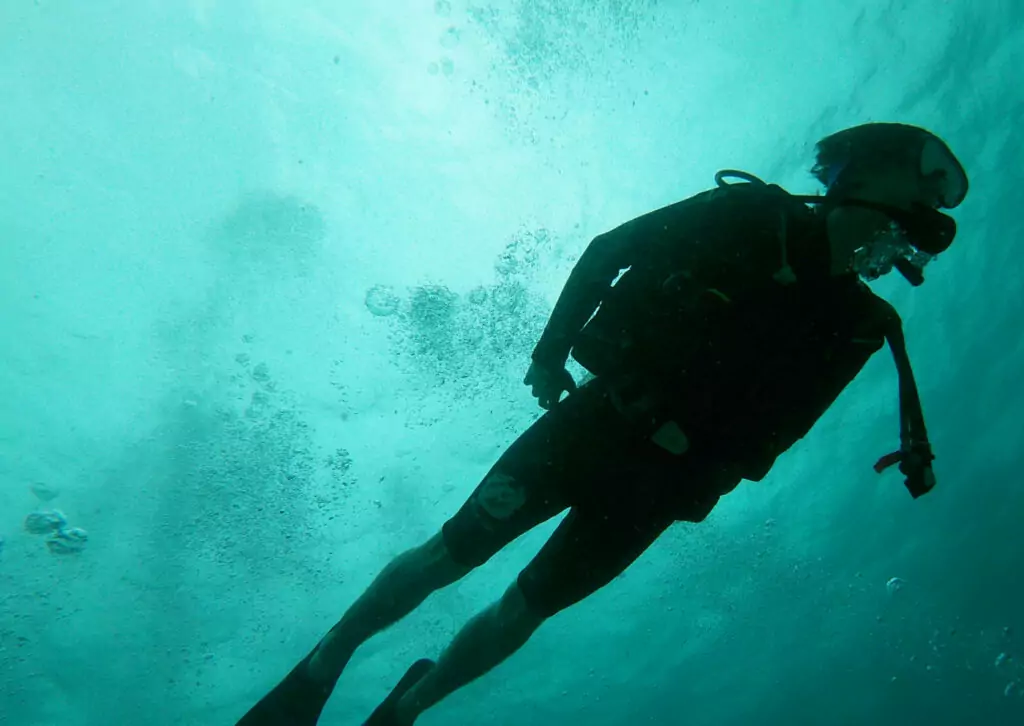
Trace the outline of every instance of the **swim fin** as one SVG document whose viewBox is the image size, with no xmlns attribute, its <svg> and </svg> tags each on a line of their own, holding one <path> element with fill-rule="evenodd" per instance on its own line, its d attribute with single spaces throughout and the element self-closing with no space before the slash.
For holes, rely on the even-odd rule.
<svg viewBox="0 0 1024 726">
<path fill-rule="evenodd" d="M 309 664 L 316 650 L 314 649 L 274 688 L 237 722 L 236 726 L 315 726 L 326 703 L 333 689 L 333 684 L 327 686 L 312 679 L 309 674 Z"/>
<path fill-rule="evenodd" d="M 422 659 L 415 662 L 408 670 L 384 701 L 375 710 L 363 726 L 395 726 L 395 708 L 399 700 L 431 670 L 435 667 L 435 663 L 428 659 Z"/>
</svg>

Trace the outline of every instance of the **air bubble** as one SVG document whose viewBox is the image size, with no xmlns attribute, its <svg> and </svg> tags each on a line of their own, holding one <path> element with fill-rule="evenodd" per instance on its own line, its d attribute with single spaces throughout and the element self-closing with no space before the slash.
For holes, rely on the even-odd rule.
<svg viewBox="0 0 1024 726">
<path fill-rule="evenodd" d="M 25 519 L 23 525 L 25 530 L 31 534 L 40 535 L 44 535 L 59 530 L 67 524 L 67 520 L 63 513 L 57 510 L 50 510 L 30 513 Z"/>
<path fill-rule="evenodd" d="M 890 596 L 894 595 L 902 589 L 905 584 L 905 581 L 897 577 L 892 577 L 886 584 L 887 591 Z"/>
<path fill-rule="evenodd" d="M 441 46 L 447 49 L 452 49 L 458 46 L 460 41 L 460 32 L 454 27 L 449 27 L 442 35 L 440 39 Z"/>
<path fill-rule="evenodd" d="M 372 314 L 378 317 L 385 317 L 393 315 L 398 311 L 399 303 L 399 298 L 390 288 L 382 285 L 378 285 L 369 289 L 366 294 L 365 301 L 366 306 Z"/>
<path fill-rule="evenodd" d="M 41 482 L 37 482 L 31 485 L 31 491 L 37 498 L 44 502 L 50 501 L 56 498 L 59 493 L 56 489 L 45 483 Z"/>
<path fill-rule="evenodd" d="M 50 537 L 46 543 L 51 553 L 59 555 L 76 554 L 83 550 L 88 540 L 88 535 L 85 530 L 73 526 L 72 528 L 62 529 Z"/>
</svg>

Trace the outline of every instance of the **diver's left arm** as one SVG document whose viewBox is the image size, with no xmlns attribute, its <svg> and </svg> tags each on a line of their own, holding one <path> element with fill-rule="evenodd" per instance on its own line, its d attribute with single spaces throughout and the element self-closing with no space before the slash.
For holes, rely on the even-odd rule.
<svg viewBox="0 0 1024 726">
<path fill-rule="evenodd" d="M 932 466 L 935 457 L 929 440 L 919 393 L 909 358 L 901 320 L 895 309 L 885 302 L 885 335 L 892 353 L 899 377 L 900 425 L 901 449 L 883 457 L 876 464 L 875 469 L 880 473 L 890 466 L 899 463 L 899 470 L 906 476 L 905 485 L 913 497 L 917 498 L 931 491 L 937 485 Z"/>
</svg>

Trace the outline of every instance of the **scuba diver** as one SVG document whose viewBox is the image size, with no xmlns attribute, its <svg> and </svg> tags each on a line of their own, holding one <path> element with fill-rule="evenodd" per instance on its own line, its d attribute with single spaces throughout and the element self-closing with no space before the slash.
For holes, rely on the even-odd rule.
<svg viewBox="0 0 1024 726">
<path fill-rule="evenodd" d="M 513 655 L 547 619 L 610 583 L 676 521 L 700 522 L 741 480 L 761 481 L 781 454 L 805 435 L 886 341 L 899 377 L 901 446 L 874 465 L 878 473 L 897 464 L 914 499 L 934 488 L 933 457 L 898 313 L 864 284 L 896 269 L 915 287 L 924 282 L 923 267 L 952 244 L 957 224 L 938 209 L 958 207 L 969 191 L 965 169 L 942 140 L 920 127 L 870 122 L 821 139 L 812 173 L 826 188 L 824 196 L 796 196 L 738 170 L 718 172 L 716 188 L 642 216 L 594 239 L 574 267 L 535 349 L 525 381 L 546 412 L 506 449 L 459 511 L 431 539 L 394 559 L 317 645 L 237 726 L 314 726 L 347 663 L 362 643 L 407 615 L 435 591 L 457 581 L 528 530 L 568 509 L 553 535 L 497 601 L 473 618 L 436 660 L 417 660 L 363 726 L 411 726 L 421 713 Z M 593 375 L 579 387 L 565 367 L 570 355 Z"/>
</svg>

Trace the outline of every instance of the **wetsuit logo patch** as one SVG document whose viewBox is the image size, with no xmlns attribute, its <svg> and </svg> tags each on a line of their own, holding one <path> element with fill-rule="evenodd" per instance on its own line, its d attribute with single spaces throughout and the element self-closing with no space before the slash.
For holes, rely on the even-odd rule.
<svg viewBox="0 0 1024 726">
<path fill-rule="evenodd" d="M 480 508 L 491 517 L 498 520 L 506 520 L 516 513 L 526 501 L 526 495 L 523 488 L 513 477 L 499 473 L 493 473 L 487 477 L 478 493 L 477 500 Z"/>
</svg>

